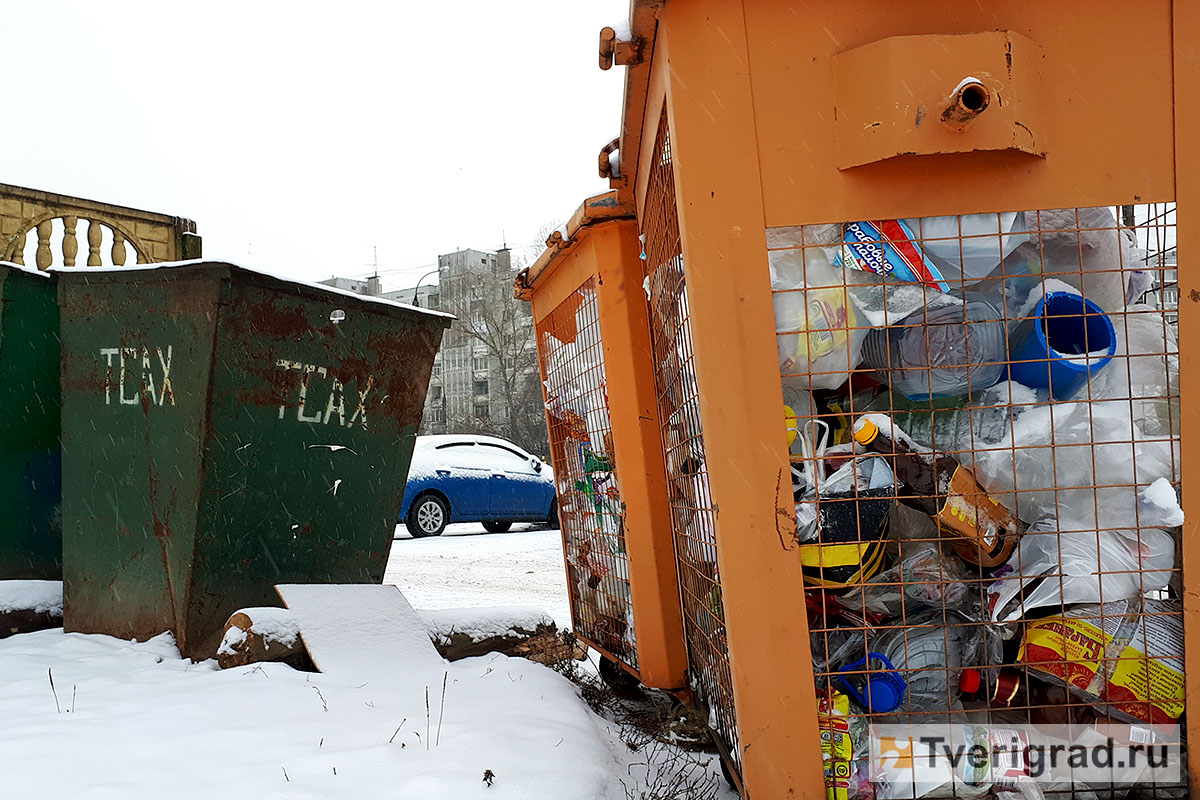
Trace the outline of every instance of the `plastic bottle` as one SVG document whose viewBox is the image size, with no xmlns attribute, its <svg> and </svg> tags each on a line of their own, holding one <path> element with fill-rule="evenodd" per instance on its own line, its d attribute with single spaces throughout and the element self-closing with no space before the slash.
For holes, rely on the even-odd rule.
<svg viewBox="0 0 1200 800">
<path fill-rule="evenodd" d="M 942 399 L 921 402 L 909 400 L 897 392 L 884 392 L 877 396 L 865 407 L 865 411 L 889 414 L 894 423 L 918 443 L 941 451 L 978 454 L 984 450 L 1003 445 L 1012 435 L 1014 425 L 1021 415 L 1048 398 L 1034 390 L 1012 381 L 1002 381 L 974 397 L 968 406 L 963 406 L 959 399 Z"/>
<path fill-rule="evenodd" d="M 980 392 L 998 382 L 1005 371 L 1007 330 L 1002 312 L 980 294 L 966 291 L 961 297 L 948 295 L 903 319 L 898 325 L 870 331 L 863 342 L 862 355 L 864 364 L 877 372 L 881 380 L 912 400 L 954 397 Z"/>
<path fill-rule="evenodd" d="M 888 456 L 897 480 L 911 489 L 914 496 L 900 499 L 932 516 L 941 531 L 950 537 L 949 544 L 963 560 L 989 568 L 998 566 L 1009 559 L 1021 530 L 1021 523 L 1014 515 L 987 494 L 970 471 L 951 456 L 921 449 L 886 416 L 873 414 L 860 417 L 854 425 L 854 440 L 863 448 Z"/>
<path fill-rule="evenodd" d="M 880 674 L 866 673 L 865 679 L 860 681 L 879 694 L 870 710 L 880 713 L 898 712 L 947 711 L 958 690 L 958 671 L 962 668 L 963 626 L 937 624 L 937 619 L 933 618 L 907 627 L 889 628 L 877 634 L 869 634 L 866 640 L 871 653 L 865 661 L 867 668 L 876 667 Z M 884 707 L 892 698 L 897 679 L 907 687 L 889 708 Z M 863 661 L 842 668 L 863 668 Z M 888 671 L 884 665 L 889 665 L 893 668 Z"/>
<path fill-rule="evenodd" d="M 962 283 L 967 284 L 987 277 L 1004 258 L 1029 238 L 1024 212 L 993 213 L 905 219 L 905 224 L 917 237 L 922 249 L 952 284 Z"/>
<path fill-rule="evenodd" d="M 959 677 L 959 689 L 963 699 L 987 704 L 990 708 L 1002 708 L 1023 704 L 1017 699 L 1025 693 L 1023 683 L 1023 672 L 1013 668 L 1005 668 L 997 670 L 984 670 L 972 667 L 963 669 Z"/>
</svg>

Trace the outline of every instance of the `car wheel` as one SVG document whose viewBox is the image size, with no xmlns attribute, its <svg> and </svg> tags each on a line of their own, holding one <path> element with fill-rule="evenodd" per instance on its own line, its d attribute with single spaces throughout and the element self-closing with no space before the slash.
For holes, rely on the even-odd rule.
<svg viewBox="0 0 1200 800">
<path fill-rule="evenodd" d="M 485 530 L 491 533 L 502 533 L 507 531 L 512 527 L 512 522 L 508 521 L 486 521 L 482 523 Z"/>
<path fill-rule="evenodd" d="M 560 524 L 557 500 L 556 497 L 552 502 L 547 520 L 548 527 L 556 529 L 560 528 Z"/>
<path fill-rule="evenodd" d="M 409 510 L 406 520 L 406 526 L 411 536 L 418 538 L 440 535 L 444 530 L 449 518 L 449 509 L 445 501 L 435 494 L 427 494 L 419 497 L 415 500 Z"/>
</svg>

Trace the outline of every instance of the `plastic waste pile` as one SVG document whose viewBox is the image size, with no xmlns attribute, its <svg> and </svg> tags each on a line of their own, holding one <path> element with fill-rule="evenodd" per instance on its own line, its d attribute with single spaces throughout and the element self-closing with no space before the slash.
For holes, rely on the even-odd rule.
<svg viewBox="0 0 1200 800">
<path fill-rule="evenodd" d="M 561 470 L 555 476 L 560 507 L 569 527 L 566 554 L 569 587 L 588 633 L 618 656 L 634 652 L 636 645 L 625 542 L 620 487 L 613 464 L 611 427 L 607 402 L 607 387 L 603 380 L 603 352 L 599 342 L 598 305 L 594 291 L 582 290 L 570 325 L 563 325 L 564 330 L 543 333 L 542 352 L 546 361 L 545 395 L 547 412 L 562 447 Z"/>
<path fill-rule="evenodd" d="M 1006 791 L 1038 796 L 1023 772 L 952 772 L 941 785 L 916 790 L 864 761 L 875 722 L 1100 724 L 1115 721 L 1154 730 L 1175 726 L 1184 712 L 1182 609 L 1176 552 L 1183 516 L 1179 501 L 1178 343 L 1161 310 L 1139 302 L 1151 284 L 1145 251 L 1107 208 L 856 222 L 769 230 L 767 236 L 801 563 L 806 584 L 829 799 L 974 796 Z"/>
</svg>

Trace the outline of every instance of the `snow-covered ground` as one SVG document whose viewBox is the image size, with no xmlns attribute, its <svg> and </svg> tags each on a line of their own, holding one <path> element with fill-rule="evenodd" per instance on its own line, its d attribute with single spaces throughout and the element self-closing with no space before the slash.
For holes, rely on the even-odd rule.
<svg viewBox="0 0 1200 800">
<path fill-rule="evenodd" d="M 609 800 L 646 797 L 645 754 L 629 752 L 616 726 L 589 710 L 575 685 L 541 665 L 496 654 L 445 664 L 423 658 L 396 664 L 381 677 L 364 680 L 350 674 L 300 672 L 278 663 L 219 671 L 214 661 L 195 663 L 180 658 L 168 634 L 140 644 L 97 635 L 66 634 L 57 629 L 0 639 L 0 797 L 35 800 L 50 798 L 156 798 L 233 795 L 260 798 L 582 798 Z M 569 624 L 558 531 L 535 530 L 485 535 L 475 526 L 455 526 L 440 538 L 395 540 L 388 575 L 419 609 L 464 606 L 543 606 L 561 624 Z M 687 796 L 733 799 L 715 777 L 712 791 Z M 712 758 L 700 772 L 710 777 L 719 770 Z"/>
<path fill-rule="evenodd" d="M 510 532 L 488 535 L 478 523 L 450 524 L 441 536 L 416 539 L 410 537 L 403 525 L 398 525 L 384 582 L 397 585 L 416 609 L 433 609 L 499 606 L 536 606 L 548 612 L 561 629 L 570 628 L 570 614 L 563 561 L 562 537 L 559 531 L 526 524 L 516 524 Z"/>
</svg>

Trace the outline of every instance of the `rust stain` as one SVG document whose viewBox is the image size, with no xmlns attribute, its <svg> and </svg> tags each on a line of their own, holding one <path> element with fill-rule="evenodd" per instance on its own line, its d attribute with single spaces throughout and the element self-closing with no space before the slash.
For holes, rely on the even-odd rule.
<svg viewBox="0 0 1200 800">
<path fill-rule="evenodd" d="M 179 639 L 181 649 L 186 647 L 186 632 L 180 626 L 175 611 L 176 591 L 167 548 L 170 534 L 169 526 L 159 517 L 158 494 L 158 479 L 154 471 L 150 432 L 150 401 L 147 392 L 142 392 L 142 406 L 145 416 L 145 438 L 151 514 L 152 516 L 153 534 L 158 543 L 168 588 L 168 596 L 172 621 L 172 630 Z"/>
<path fill-rule="evenodd" d="M 299 341 L 306 335 L 315 330 L 301 305 L 282 306 L 270 298 L 257 302 L 248 302 L 246 310 L 246 320 L 252 333 L 265 334 L 271 339 Z"/>
<path fill-rule="evenodd" d="M 796 527 L 795 511 L 794 506 L 790 509 L 777 501 L 776 516 L 776 529 L 782 549 L 789 552 L 795 548 L 798 534 Z M 777 499 L 781 496 L 783 489 L 782 479 L 784 470 L 780 469 L 777 481 Z"/>
</svg>

